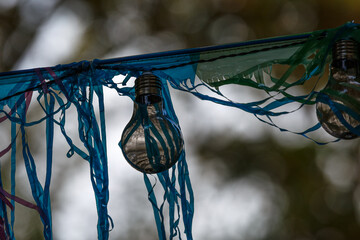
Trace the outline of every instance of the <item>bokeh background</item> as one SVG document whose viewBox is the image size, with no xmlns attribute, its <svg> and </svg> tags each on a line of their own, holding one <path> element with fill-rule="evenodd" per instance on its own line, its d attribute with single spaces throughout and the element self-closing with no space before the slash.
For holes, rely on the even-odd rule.
<svg viewBox="0 0 360 240">
<path fill-rule="evenodd" d="M 261 240 L 265 239 L 328 240 L 360 239 L 360 209 L 359 140 L 337 142 L 321 146 L 299 136 L 281 132 L 257 121 L 254 117 L 240 111 L 198 100 L 186 93 L 172 92 L 172 98 L 182 127 L 196 202 L 193 233 L 195 239 L 232 239 Z M 291 1 L 275 0 L 114 0 L 0 0 L 0 71 L 47 66 L 83 60 L 100 59 L 234 42 L 314 31 L 320 29 L 333 28 L 352 20 L 360 23 L 360 1 L 350 0 L 297 0 Z M 155 223 L 141 174 L 127 165 L 117 145 L 124 127 L 132 113 L 132 101 L 106 90 L 106 109 L 108 137 L 110 188 L 109 211 L 116 225 L 110 234 L 110 239 L 157 239 Z M 69 159 L 65 155 L 68 148 L 58 132 L 51 193 L 53 209 L 54 239 L 96 239 L 96 209 L 90 181 L 88 164 L 75 156 Z M 17 206 L 15 228 L 17 239 L 43 239 L 40 219 L 34 211 Z M 28 129 L 32 151 L 37 160 L 39 176 L 44 176 L 44 133 L 41 127 Z M 22 161 L 18 159 L 17 174 L 17 195 L 32 200 Z M 1 160 L 5 185 L 9 186 L 9 155 Z M 292 125 L 301 124 L 315 115 L 309 113 L 290 120 Z M 1 126 L 1 142 L 9 140 L 9 128 Z M 30 109 L 29 118 L 38 116 L 40 110 L 34 107 Z M 68 123 L 76 122 L 76 115 L 69 113 Z M 68 130 L 76 133 L 76 124 L 68 124 Z"/>
</svg>

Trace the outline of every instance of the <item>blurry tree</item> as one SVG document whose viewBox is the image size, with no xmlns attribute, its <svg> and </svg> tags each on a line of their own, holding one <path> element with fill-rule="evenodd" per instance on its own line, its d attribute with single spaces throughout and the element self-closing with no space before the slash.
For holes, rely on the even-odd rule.
<svg viewBox="0 0 360 240">
<path fill-rule="evenodd" d="M 333 146 L 318 146 L 312 142 L 302 146 L 287 146 L 280 143 L 268 135 L 263 138 L 252 141 L 236 138 L 230 138 L 225 135 L 217 134 L 210 134 L 205 142 L 199 145 L 198 149 L 199 159 L 205 163 L 215 165 L 224 182 L 231 181 L 235 178 L 242 178 L 252 173 L 261 171 L 269 179 L 285 191 L 288 204 L 286 213 L 280 225 L 275 228 L 265 239 L 325 239 L 329 240 L 356 239 L 360 236 L 360 224 L 358 220 L 359 210 L 357 206 L 358 202 L 356 192 L 359 187 L 359 151 L 358 144 L 344 145 L 340 149 Z"/>
<path fill-rule="evenodd" d="M 312 31 L 317 29 L 332 28 L 351 20 L 360 21 L 359 13 L 360 1 L 344 0 L 289 1 L 283 0 L 264 1 L 254 0 L 170 0 L 110 0 L 104 1 L 86 0 L 0 0 L 0 71 L 7 71 L 21 67 L 34 67 L 29 60 L 24 63 L 24 59 L 39 59 L 39 56 L 51 56 L 57 47 L 41 50 L 41 46 L 33 50 L 36 44 L 46 37 L 67 38 L 55 29 L 50 33 L 47 27 L 55 17 L 69 21 L 65 28 L 71 28 L 76 25 L 79 36 L 73 50 L 52 61 L 45 61 L 45 66 L 87 59 L 111 57 L 118 57 L 129 52 L 146 53 L 173 49 L 203 46 Z M 343 144 L 319 147 L 311 143 L 297 147 L 279 144 L 280 140 L 271 135 L 252 141 L 245 139 L 230 139 L 223 135 L 210 135 L 204 144 L 198 139 L 193 145 L 198 148 L 200 162 L 206 164 L 220 159 L 224 170 L 219 172 L 224 182 L 241 177 L 254 171 L 260 171 L 267 175 L 274 183 L 284 190 L 289 204 L 284 219 L 265 239 L 358 239 L 360 235 L 359 216 L 360 203 L 358 166 L 359 152 L 357 142 L 349 146 Z M 24 224 L 28 223 L 30 227 L 20 227 L 24 229 L 35 229 L 33 237 L 28 230 L 26 239 L 39 239 L 40 228 L 34 228 L 32 224 L 40 221 L 21 212 Z M 61 188 L 61 175 L 58 183 L 54 183 L 57 191 Z M 31 136 L 33 143 L 40 137 L 32 132 Z M 56 203 L 57 195 L 53 192 L 52 198 Z M 216 139 L 222 139 L 221 146 Z M 133 233 L 138 232 L 132 228 Z M 150 227 L 144 224 L 144 228 Z"/>
</svg>

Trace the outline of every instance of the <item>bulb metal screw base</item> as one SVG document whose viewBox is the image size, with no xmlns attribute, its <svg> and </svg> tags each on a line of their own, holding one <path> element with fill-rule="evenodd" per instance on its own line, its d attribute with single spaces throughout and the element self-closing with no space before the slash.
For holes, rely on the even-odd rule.
<svg viewBox="0 0 360 240">
<path fill-rule="evenodd" d="M 358 60 L 359 48 L 359 43 L 356 41 L 352 39 L 341 39 L 343 40 L 339 40 L 334 44 L 333 49 L 333 60 Z"/>
<path fill-rule="evenodd" d="M 135 91 L 136 97 L 138 97 L 142 95 L 155 95 L 160 96 L 162 87 L 160 79 L 156 76 L 154 75 L 150 72 L 144 72 L 142 75 L 135 80 Z"/>
</svg>

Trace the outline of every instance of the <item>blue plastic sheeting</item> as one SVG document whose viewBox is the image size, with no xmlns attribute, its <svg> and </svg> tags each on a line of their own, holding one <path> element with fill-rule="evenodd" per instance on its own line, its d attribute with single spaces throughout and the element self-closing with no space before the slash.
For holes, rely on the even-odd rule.
<svg viewBox="0 0 360 240">
<path fill-rule="evenodd" d="M 188 92 L 201 99 L 231 107 L 237 108 L 252 114 L 262 121 L 283 131 L 290 131 L 274 123 L 274 119 L 299 110 L 308 105 L 313 105 L 318 101 L 329 104 L 342 123 L 359 136 L 359 127 L 350 126 L 342 116 L 341 111 L 345 111 L 356 120 L 360 120 L 360 108 L 352 109 L 331 100 L 330 96 L 344 97 L 330 91 L 317 91 L 317 84 L 330 60 L 332 46 L 338 39 L 351 38 L 360 41 L 359 24 L 349 23 L 338 28 L 313 32 L 313 33 L 218 46 L 183 50 L 113 59 L 103 60 L 85 61 L 52 67 L 0 73 L 0 122 L 11 121 L 11 138 L 7 147 L 0 152 L 0 157 L 11 152 L 11 191 L 5 190 L 0 178 L 0 239 L 14 239 L 14 206 L 15 202 L 37 210 L 43 223 L 45 239 L 53 239 L 52 231 L 50 189 L 54 138 L 54 129 L 59 128 L 70 148 L 67 157 L 77 154 L 89 163 L 91 180 L 95 195 L 98 215 L 98 239 L 108 239 L 112 221 L 108 214 L 107 205 L 109 200 L 106 140 L 103 87 L 107 87 L 116 91 L 121 96 L 127 96 L 134 100 L 135 94 L 133 86 L 129 86 L 128 81 L 131 77 L 138 77 L 144 72 L 150 71 L 161 79 L 163 85 L 164 111 L 169 119 L 179 125 L 170 97 L 168 85 L 177 90 Z M 187 238 L 192 240 L 192 222 L 194 211 L 194 199 L 184 150 L 177 164 L 171 169 L 156 175 L 157 181 L 163 188 L 163 200 L 156 199 L 153 186 L 148 175 L 143 174 L 149 200 L 153 208 L 159 239 Z M 27 140 L 27 128 L 45 121 L 46 131 L 46 171 L 44 184 L 39 180 L 36 168 L 36 163 Z M 33 197 L 33 203 L 15 196 L 15 181 L 16 161 L 24 161 Z M 265 95 L 260 100 L 244 102 L 240 102 L 229 99 L 220 89 L 226 85 L 238 85 L 260 91 Z M 83 146 L 76 146 L 66 130 L 66 112 L 71 107 L 76 107 L 78 119 L 78 136 Z M 29 121 L 26 114 L 30 104 L 40 106 L 44 114 L 41 118 Z M 302 131 L 294 133 L 310 138 L 308 134 L 319 129 L 321 125 L 317 122 Z M 169 225 L 165 228 L 164 207 L 169 207 Z M 279 77 L 274 74 L 275 66 L 281 66 L 286 69 Z M 114 83 L 113 76 L 122 75 L 126 78 L 122 83 Z M 294 79 L 294 74 L 301 65 L 304 71 L 298 78 Z M 99 110 L 99 119 L 95 115 L 95 103 Z M 38 92 L 37 99 L 32 99 L 32 92 Z M 22 152 L 22 159 L 15 155 L 17 151 Z M 283 110 L 284 106 L 294 106 L 292 109 Z M 350 102 L 354 100 L 347 97 L 346 101 Z M 21 143 L 20 150 L 16 138 Z M 56 113 L 62 117 L 55 118 Z"/>
</svg>

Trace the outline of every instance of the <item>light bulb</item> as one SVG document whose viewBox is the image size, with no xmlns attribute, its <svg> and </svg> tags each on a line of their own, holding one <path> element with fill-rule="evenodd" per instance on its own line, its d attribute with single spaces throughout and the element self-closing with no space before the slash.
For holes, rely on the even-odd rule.
<svg viewBox="0 0 360 240">
<path fill-rule="evenodd" d="M 133 114 L 131 119 L 124 129 L 121 139 L 119 143 L 121 147 L 126 160 L 136 169 L 145 173 L 158 173 L 166 170 L 170 168 L 176 163 L 179 158 L 183 148 L 183 140 L 181 131 L 177 124 L 170 119 L 163 111 L 163 100 L 161 92 L 162 85 L 160 79 L 150 72 L 145 72 L 135 80 L 135 97 Z"/>
<path fill-rule="evenodd" d="M 352 116 L 349 111 L 344 111 L 343 105 L 358 116 L 360 112 L 359 106 L 360 102 L 360 87 L 359 64 L 359 45 L 355 40 L 349 39 L 346 40 L 340 40 L 335 43 L 333 48 L 329 79 L 328 83 L 321 93 L 333 103 L 331 107 L 326 101 L 319 101 L 317 98 L 316 110 L 318 119 L 324 129 L 331 135 L 338 138 L 347 139 L 352 139 L 360 136 L 349 129 L 350 128 L 360 128 L 360 122 Z M 342 120 L 336 115 L 336 111 L 338 114 Z M 345 125 L 342 123 L 346 121 Z"/>
</svg>

